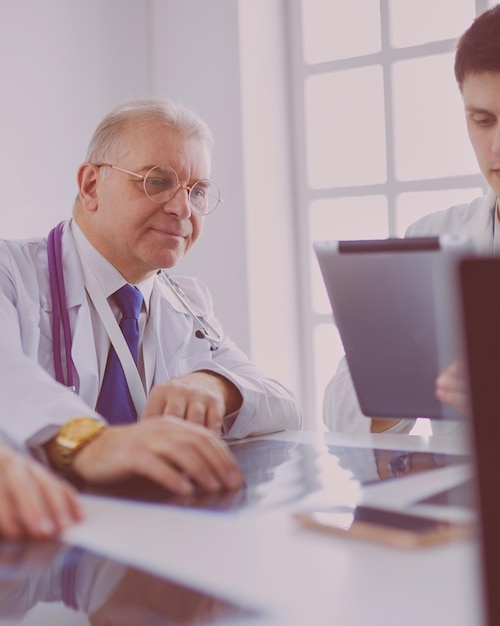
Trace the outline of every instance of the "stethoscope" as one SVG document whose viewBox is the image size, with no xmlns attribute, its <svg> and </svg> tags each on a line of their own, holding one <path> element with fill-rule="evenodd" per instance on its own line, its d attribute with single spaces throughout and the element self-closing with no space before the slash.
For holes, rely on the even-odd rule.
<svg viewBox="0 0 500 626">
<path fill-rule="evenodd" d="M 222 341 L 222 336 L 212 324 L 205 319 L 195 313 L 189 305 L 187 296 L 176 281 L 170 277 L 166 270 L 160 269 L 157 274 L 163 283 L 167 285 L 177 298 L 183 307 L 188 313 L 196 324 L 198 328 L 195 333 L 196 338 L 206 339 L 209 343 L 211 352 L 219 348 Z"/>
<path fill-rule="evenodd" d="M 61 222 L 49 232 L 47 246 L 48 264 L 50 288 L 53 305 L 52 329 L 54 353 L 54 364 L 56 380 L 66 386 L 75 389 L 74 365 L 71 356 L 72 339 L 66 295 L 62 256 L 62 233 L 64 222 Z M 195 334 L 197 338 L 205 339 L 209 342 L 211 351 L 217 350 L 221 345 L 223 338 L 216 328 L 204 318 L 196 314 L 190 306 L 186 295 L 175 280 L 171 278 L 165 270 L 159 269 L 158 275 L 162 282 L 170 288 L 185 310 L 193 320 L 197 328 Z M 66 362 L 66 372 L 63 374 L 63 355 Z M 63 343 L 61 343 L 61 329 L 62 331 Z"/>
</svg>

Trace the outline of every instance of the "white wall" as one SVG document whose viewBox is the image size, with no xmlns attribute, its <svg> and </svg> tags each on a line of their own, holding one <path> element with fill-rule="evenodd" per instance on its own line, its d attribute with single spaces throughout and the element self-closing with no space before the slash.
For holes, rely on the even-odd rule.
<svg viewBox="0 0 500 626">
<path fill-rule="evenodd" d="M 76 169 L 83 160 L 90 135 L 101 117 L 120 100 L 147 93 L 149 82 L 148 28 L 147 3 L 130 0 L 26 0 L 10 1 L 0 0 L 0 57 L 2 84 L 2 97 L 0 103 L 0 187 L 2 191 L 2 208 L 0 224 L 0 237 L 20 237 L 44 234 L 58 221 L 69 216 L 76 191 Z"/>
</svg>

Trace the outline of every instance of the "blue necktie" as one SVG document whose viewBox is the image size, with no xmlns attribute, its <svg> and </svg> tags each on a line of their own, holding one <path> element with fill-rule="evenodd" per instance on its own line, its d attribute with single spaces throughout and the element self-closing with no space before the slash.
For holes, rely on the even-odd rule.
<svg viewBox="0 0 500 626">
<path fill-rule="evenodd" d="M 96 410 L 107 419 L 110 424 L 119 424 L 132 423 L 137 420 L 137 413 L 130 394 L 124 372 L 114 347 L 111 345 Z M 127 283 L 112 296 L 122 313 L 122 318 L 120 322 L 120 327 L 135 363 L 137 364 L 139 340 L 139 330 L 138 319 L 143 300 L 141 292 Z"/>
</svg>

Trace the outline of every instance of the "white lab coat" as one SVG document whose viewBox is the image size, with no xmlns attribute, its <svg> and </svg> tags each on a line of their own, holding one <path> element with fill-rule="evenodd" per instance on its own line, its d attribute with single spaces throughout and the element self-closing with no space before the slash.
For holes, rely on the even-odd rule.
<svg viewBox="0 0 500 626">
<path fill-rule="evenodd" d="M 0 240 L 0 402 L 0 427 L 15 445 L 23 446 L 28 438 L 49 424 L 59 425 L 77 416 L 93 415 L 99 391 L 99 376 L 90 308 L 85 292 L 81 267 L 73 238 L 66 223 L 63 234 L 62 244 L 66 294 L 73 340 L 72 356 L 76 371 L 76 394 L 55 381 L 51 321 L 52 316 L 46 239 L 19 241 Z M 224 428 L 228 437 L 237 438 L 288 429 L 300 429 L 301 419 L 298 405 L 292 394 L 277 381 L 264 377 L 257 367 L 226 337 L 217 351 L 211 351 L 208 342 L 195 336 L 194 322 L 170 290 L 159 281 L 155 281 L 151 297 L 150 322 L 154 321 L 157 344 L 154 384 L 164 382 L 173 377 L 198 369 L 210 370 L 222 374 L 237 386 L 243 397 L 243 404 L 237 415 L 226 418 Z M 214 317 L 211 297 L 205 285 L 193 278 L 177 279 L 192 301 L 194 310 L 220 329 L 220 325 Z"/>
<path fill-rule="evenodd" d="M 491 188 L 485 196 L 475 199 L 471 203 L 454 206 L 444 211 L 435 212 L 422 218 L 410 226 L 406 233 L 406 237 L 435 236 L 447 233 L 458 233 L 469 236 L 477 253 L 492 253 L 494 246 L 494 209 L 497 198 Z M 362 413 L 358 402 L 348 367 L 344 356 L 340 362 L 335 375 L 329 382 L 325 390 L 323 402 L 323 420 L 330 431 L 353 433 L 365 433 L 370 431 L 371 420 Z M 457 424 L 453 422 L 438 422 L 434 420 L 432 424 L 433 434 L 456 431 Z M 415 423 L 414 419 L 405 419 L 386 432 L 409 432 Z"/>
</svg>

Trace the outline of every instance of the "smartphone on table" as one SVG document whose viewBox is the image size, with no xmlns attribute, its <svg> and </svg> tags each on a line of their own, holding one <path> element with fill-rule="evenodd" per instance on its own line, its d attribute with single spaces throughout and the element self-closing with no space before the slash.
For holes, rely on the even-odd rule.
<svg viewBox="0 0 500 626">
<path fill-rule="evenodd" d="M 293 515 L 299 522 L 308 527 L 349 537 L 363 539 L 403 548 L 413 548 L 434 545 L 471 537 L 473 532 L 473 524 L 469 522 L 459 522 L 422 516 L 408 511 L 399 511 L 370 506 L 359 505 L 355 507 L 336 507 L 328 510 L 300 512 Z"/>
</svg>

